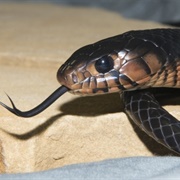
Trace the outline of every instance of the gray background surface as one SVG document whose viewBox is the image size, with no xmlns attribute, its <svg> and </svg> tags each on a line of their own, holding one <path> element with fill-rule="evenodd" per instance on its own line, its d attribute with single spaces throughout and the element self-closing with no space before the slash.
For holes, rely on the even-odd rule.
<svg viewBox="0 0 180 180">
<path fill-rule="evenodd" d="M 86 0 L 0 0 L 0 2 L 24 2 L 29 3 L 33 2 L 40 3 L 48 3 L 46 2 L 53 3 L 66 5 L 77 6 L 86 6 L 98 8 L 103 8 L 108 9 L 108 10 L 117 12 L 124 16 L 124 17 L 136 19 L 148 20 L 166 23 L 173 23 L 178 24 L 180 21 L 180 11 L 179 13 L 180 1 L 178 0 L 90 0 L 92 1 Z"/>
</svg>

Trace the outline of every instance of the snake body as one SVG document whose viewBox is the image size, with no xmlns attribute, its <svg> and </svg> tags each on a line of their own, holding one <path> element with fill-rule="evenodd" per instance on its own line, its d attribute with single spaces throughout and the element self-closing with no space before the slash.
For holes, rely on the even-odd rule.
<svg viewBox="0 0 180 180">
<path fill-rule="evenodd" d="M 119 92 L 125 105 L 125 110 L 135 123 L 145 131 L 149 135 L 159 142 L 175 152 L 180 153 L 180 122 L 172 116 L 164 109 L 160 105 L 149 90 L 151 88 L 163 87 L 174 88 L 180 88 L 180 29 L 153 29 L 149 30 L 130 31 L 117 36 L 111 37 L 83 47 L 74 52 L 70 58 L 60 67 L 57 73 L 57 80 L 63 85 L 54 92 L 54 93 L 38 106 L 31 110 L 23 112 L 17 109 L 10 98 L 13 108 L 9 107 L 3 103 L 0 103 L 7 109 L 18 116 L 29 117 L 38 114 L 46 108 L 61 95 L 67 91 L 77 94 L 99 94 L 115 92 Z"/>
<path fill-rule="evenodd" d="M 134 92 L 128 91 L 123 93 L 122 96 L 125 106 L 125 110 L 132 120 L 143 130 L 150 136 L 156 140 L 158 142 L 162 144 L 168 148 L 176 152 L 176 153 L 180 153 L 180 121 L 179 121 L 165 110 L 160 105 L 157 101 L 152 93 L 142 90 L 144 91 L 138 91 Z"/>
</svg>

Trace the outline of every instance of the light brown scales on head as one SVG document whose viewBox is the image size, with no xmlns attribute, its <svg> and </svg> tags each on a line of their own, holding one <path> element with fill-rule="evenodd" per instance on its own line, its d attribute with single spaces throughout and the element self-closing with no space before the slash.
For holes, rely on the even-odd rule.
<svg viewBox="0 0 180 180">
<path fill-rule="evenodd" d="M 119 92 L 123 90 L 130 90 L 143 89 L 151 87 L 165 87 L 180 86 L 180 69 L 179 65 L 175 64 L 175 66 L 167 64 L 167 54 L 159 47 L 147 41 L 139 40 L 140 45 L 138 45 L 132 49 L 129 49 L 125 47 L 118 51 L 113 51 L 110 53 L 100 55 L 91 59 L 86 53 L 83 57 L 81 51 L 80 56 L 74 58 L 73 54 L 67 64 L 63 65 L 58 71 L 57 76 L 59 82 L 64 85 L 70 89 L 72 93 L 79 94 L 90 94 L 112 92 Z M 99 70 L 99 60 L 103 68 L 105 61 L 112 67 L 104 71 Z M 180 63 L 177 60 L 176 63 Z"/>
<path fill-rule="evenodd" d="M 151 85 L 154 87 L 168 87 L 173 88 L 171 87 L 178 88 L 180 87 L 180 61 L 178 58 L 175 62 L 174 60 L 174 64 L 169 65 L 169 64 L 165 66 L 164 70 L 160 73 L 158 75 L 158 73 L 153 76 L 151 80 L 151 82 L 155 82 Z"/>
</svg>

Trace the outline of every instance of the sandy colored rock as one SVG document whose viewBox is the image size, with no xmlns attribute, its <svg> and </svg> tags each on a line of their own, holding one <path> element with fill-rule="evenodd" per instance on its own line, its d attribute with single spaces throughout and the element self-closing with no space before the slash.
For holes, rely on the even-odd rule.
<svg viewBox="0 0 180 180">
<path fill-rule="evenodd" d="M 37 116 L 28 119 L 17 117 L 0 106 L 0 140 L 2 144 L 4 158 L 3 162 L 6 166 L 6 172 L 29 172 L 53 168 L 76 163 L 97 161 L 112 158 L 135 156 L 146 156 L 172 154 L 169 150 L 160 145 L 150 138 L 129 120 L 123 110 L 123 105 L 118 93 L 101 96 L 87 97 L 83 97 L 75 96 L 67 93 L 45 111 Z M 10 105 L 4 91 L 12 97 L 18 108 L 25 110 L 30 109 L 38 104 L 54 91 L 59 85 L 56 79 L 56 72 L 60 65 L 77 49 L 87 44 L 95 42 L 101 39 L 134 29 L 146 29 L 163 27 L 162 25 L 154 23 L 124 19 L 118 14 L 99 9 L 76 7 L 67 7 L 45 4 L 10 4 L 4 3 L 0 5 L 0 80 L 1 84 L 0 93 L 0 100 Z M 167 106 L 166 108 L 175 116 L 180 118 L 179 107 Z"/>
<path fill-rule="evenodd" d="M 0 143 L 0 173 L 5 173 L 5 162 L 3 154 L 3 148 L 1 142 Z"/>
</svg>

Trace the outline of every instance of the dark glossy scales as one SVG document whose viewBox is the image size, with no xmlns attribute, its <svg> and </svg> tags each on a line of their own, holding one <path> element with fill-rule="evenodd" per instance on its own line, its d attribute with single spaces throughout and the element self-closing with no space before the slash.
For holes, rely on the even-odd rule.
<svg viewBox="0 0 180 180">
<path fill-rule="evenodd" d="M 157 141 L 170 149 L 175 151 L 176 152 L 180 153 L 180 122 L 166 111 L 166 110 L 162 108 L 151 93 L 144 90 L 140 90 L 142 91 L 138 91 L 132 92 L 133 91 L 125 92 L 123 94 L 123 100 L 125 105 L 125 109 L 126 111 L 134 122 L 143 130 Z"/>
</svg>

